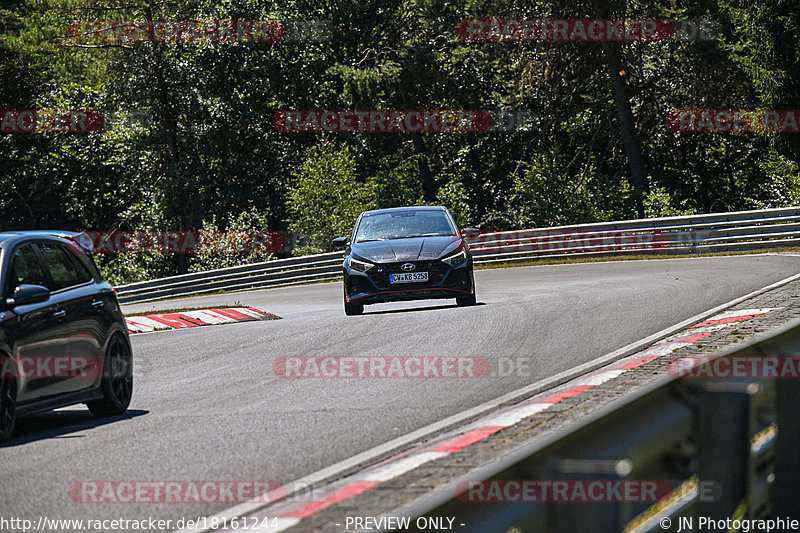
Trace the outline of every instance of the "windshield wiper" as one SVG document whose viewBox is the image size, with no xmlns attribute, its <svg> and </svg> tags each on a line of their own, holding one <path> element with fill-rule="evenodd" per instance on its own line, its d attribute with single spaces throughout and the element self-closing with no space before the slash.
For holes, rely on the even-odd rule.
<svg viewBox="0 0 800 533">
<path fill-rule="evenodd" d="M 442 234 L 436 233 L 428 233 L 430 234 L 425 234 L 413 235 L 405 236 L 393 237 L 392 239 L 416 238 L 432 236 L 447 236 Z"/>
<path fill-rule="evenodd" d="M 404 236 L 399 236 L 384 238 L 362 239 L 355 241 L 358 243 L 369 242 L 382 241 L 403 239 L 412 238 L 416 238 L 432 236 L 446 236 L 448 235 L 437 233 L 430 233 L 428 234 L 424 234 Z"/>
</svg>

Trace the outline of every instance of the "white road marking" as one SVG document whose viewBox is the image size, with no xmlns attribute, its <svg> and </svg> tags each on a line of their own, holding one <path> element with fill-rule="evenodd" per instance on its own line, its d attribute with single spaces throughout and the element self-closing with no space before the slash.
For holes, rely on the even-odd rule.
<svg viewBox="0 0 800 533">
<path fill-rule="evenodd" d="M 611 379 L 615 378 L 624 373 L 628 371 L 628 369 L 613 369 L 597 373 L 597 374 L 588 376 L 588 379 L 584 380 L 579 380 L 575 385 L 585 385 L 596 386 L 601 384 Z"/>
<path fill-rule="evenodd" d="M 371 481 L 384 482 L 393 479 L 426 463 L 451 454 L 444 452 L 423 452 L 392 461 L 387 464 L 365 471 L 361 475 L 357 475 L 357 479 L 363 481 Z"/>
<path fill-rule="evenodd" d="M 480 420 L 479 423 L 473 424 L 477 427 L 497 426 L 508 427 L 513 425 L 524 419 L 550 407 L 553 404 L 545 403 L 531 403 L 515 407 L 505 412 L 498 413 L 497 415 L 493 415 Z"/>
</svg>

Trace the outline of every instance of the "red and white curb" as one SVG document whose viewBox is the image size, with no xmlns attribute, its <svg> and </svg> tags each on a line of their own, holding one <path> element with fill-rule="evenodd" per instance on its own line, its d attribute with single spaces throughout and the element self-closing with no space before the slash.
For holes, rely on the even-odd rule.
<svg viewBox="0 0 800 533">
<path fill-rule="evenodd" d="M 757 308 L 723 312 L 696 324 L 681 332 L 666 338 L 643 351 L 620 360 L 610 365 L 575 379 L 566 384 L 510 407 L 502 409 L 483 417 L 459 430 L 457 434 L 449 434 L 411 450 L 405 451 L 340 480 L 314 490 L 313 497 L 303 500 L 290 497 L 268 507 L 249 514 L 248 518 L 255 517 L 254 523 L 270 523 L 268 528 L 250 530 L 273 533 L 287 529 L 333 505 L 348 500 L 368 491 L 387 481 L 396 478 L 429 462 L 455 453 L 562 401 L 579 395 L 630 370 L 667 355 L 682 347 L 691 345 L 708 337 L 715 332 L 781 308 Z M 265 501 L 262 495 L 243 505 Z M 235 529 L 224 529 L 219 531 L 234 533 Z"/>
<path fill-rule="evenodd" d="M 127 326 L 130 333 L 138 333 L 221 324 L 262 320 L 271 320 L 281 318 L 275 315 L 254 307 L 239 307 L 235 308 L 223 308 L 196 310 L 177 313 L 154 314 L 142 316 L 126 317 Z"/>
</svg>

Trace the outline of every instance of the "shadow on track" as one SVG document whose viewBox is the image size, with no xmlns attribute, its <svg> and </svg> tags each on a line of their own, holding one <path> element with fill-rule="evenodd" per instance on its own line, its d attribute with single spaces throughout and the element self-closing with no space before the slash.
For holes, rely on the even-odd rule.
<svg viewBox="0 0 800 533">
<path fill-rule="evenodd" d="M 404 313 L 422 311 L 444 309 L 450 309 L 459 307 L 455 304 L 448 305 L 432 305 L 423 307 L 419 307 L 396 309 L 369 312 L 365 311 L 363 315 L 393 314 L 394 313 Z M 487 304 L 482 302 L 478 302 L 474 306 L 483 306 Z"/>
<path fill-rule="evenodd" d="M 12 437 L 7 441 L 0 444 L 0 448 L 12 447 L 25 444 L 39 440 L 54 438 L 82 438 L 84 435 L 72 434 L 85 430 L 129 419 L 148 414 L 150 411 L 140 410 L 129 410 L 123 415 L 98 418 L 93 415 L 87 410 L 78 410 L 54 411 L 37 415 L 33 415 L 17 420 Z"/>
</svg>

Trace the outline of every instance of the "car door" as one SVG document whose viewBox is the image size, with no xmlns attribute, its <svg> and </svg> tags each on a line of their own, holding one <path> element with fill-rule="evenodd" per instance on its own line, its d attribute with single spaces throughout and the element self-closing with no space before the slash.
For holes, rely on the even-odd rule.
<svg viewBox="0 0 800 533">
<path fill-rule="evenodd" d="M 103 356 L 102 350 L 106 329 L 100 320 L 103 302 L 96 288 L 93 277 L 85 267 L 64 244 L 53 241 L 43 241 L 38 243 L 48 277 L 48 287 L 51 292 L 51 299 L 63 312 L 64 326 L 69 330 L 69 355 L 68 370 L 57 382 L 53 383 L 53 391 L 57 393 L 65 393 L 77 391 L 98 384 L 102 376 Z"/>
<path fill-rule="evenodd" d="M 16 371 L 18 382 L 18 401 L 22 403 L 41 399 L 56 393 L 55 368 L 58 362 L 68 358 L 70 349 L 69 329 L 66 324 L 64 310 L 52 298 L 43 302 L 14 306 L 11 310 L 15 316 L 8 323 L 9 341 L 16 364 Z M 14 291 L 19 285 L 28 284 L 47 286 L 48 280 L 39 252 L 35 244 L 28 242 L 16 246 L 9 255 L 8 281 L 4 291 L 7 299 L 13 297 Z"/>
<path fill-rule="evenodd" d="M 99 386 L 102 378 L 102 369 L 105 353 L 104 349 L 115 321 L 113 310 L 118 307 L 116 296 L 111 286 L 103 281 L 91 256 L 74 244 L 62 245 L 78 273 L 79 286 L 74 288 L 77 316 L 75 333 L 72 338 L 71 353 L 78 358 L 87 358 L 92 362 L 97 363 L 87 375 L 96 377 L 91 386 Z"/>
</svg>

